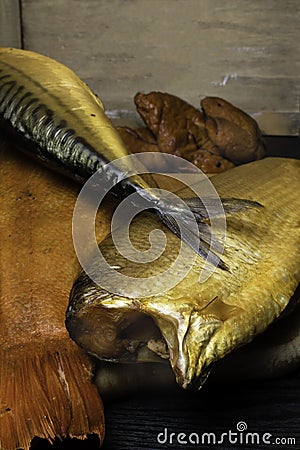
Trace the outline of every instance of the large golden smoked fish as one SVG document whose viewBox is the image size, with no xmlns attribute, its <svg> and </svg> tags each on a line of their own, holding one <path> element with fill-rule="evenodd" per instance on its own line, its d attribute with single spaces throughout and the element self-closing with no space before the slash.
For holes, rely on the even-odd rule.
<svg viewBox="0 0 300 450">
<path fill-rule="evenodd" d="M 210 257 L 210 263 L 226 268 L 221 259 L 213 252 L 209 252 L 202 232 L 191 234 L 191 222 L 201 222 L 203 218 L 198 210 L 203 206 L 198 198 L 187 200 L 191 215 L 186 215 L 186 207 L 150 189 L 149 184 L 138 175 L 134 164 L 127 159 L 121 166 L 106 164 L 128 155 L 127 150 L 118 134 L 104 113 L 104 108 L 100 100 L 74 72 L 59 62 L 34 52 L 9 48 L 0 48 L 0 121 L 1 133 L 6 132 L 8 136 L 18 143 L 21 149 L 50 167 L 81 182 L 87 181 L 91 175 L 97 172 L 101 175 L 101 185 L 105 182 L 115 184 L 109 192 L 122 199 L 136 192 L 135 203 L 144 205 L 153 210 L 167 227 L 204 258 Z M 258 206 L 244 200 L 227 200 L 224 209 L 228 211 L 246 208 L 250 206 Z M 175 221 L 181 223 L 181 231 L 174 225 Z M 131 175 L 124 178 L 124 174 Z"/>
<path fill-rule="evenodd" d="M 81 438 L 94 433 L 102 442 L 104 435 L 104 414 L 101 400 L 92 379 L 91 363 L 86 355 L 70 338 L 65 327 L 65 313 L 71 287 L 78 271 L 78 264 L 72 241 L 72 214 L 78 191 L 77 185 L 43 168 L 10 146 L 5 148 L 1 142 L 0 153 L 0 192 L 1 196 L 0 215 L 0 263 L 1 267 L 0 284 L 0 450 L 29 449 L 33 438 L 44 438 L 52 442 L 55 438 L 62 439 L 67 436 Z M 102 227 L 106 228 L 104 220 Z"/>
<path fill-rule="evenodd" d="M 300 279 L 300 225 L 299 221 L 300 203 L 300 160 L 280 158 L 269 158 L 238 167 L 212 178 L 213 183 L 220 195 L 244 197 L 263 204 L 264 208 L 244 211 L 227 218 L 224 260 L 231 268 L 231 272 L 218 269 L 205 282 L 199 283 L 199 274 L 202 270 L 204 262 L 198 256 L 191 271 L 180 283 L 166 292 L 151 297 L 118 295 L 102 288 L 90 280 L 86 274 L 82 273 L 73 287 L 67 317 L 67 326 L 73 339 L 88 352 L 106 361 L 126 363 L 152 361 L 168 359 L 178 382 L 184 388 L 199 388 L 213 364 L 237 348 L 249 342 L 258 334 L 264 331 L 286 307 Z M 167 231 L 168 244 L 164 253 L 153 263 L 139 264 L 126 260 L 116 251 L 111 237 L 107 237 L 100 245 L 100 250 L 110 265 L 118 267 L 120 273 L 133 277 L 146 277 L 165 270 L 177 255 L 176 237 Z M 148 237 L 151 229 L 162 227 L 156 217 L 149 215 L 137 218 L 132 224 L 131 236 L 133 245 L 142 250 L 148 249 Z M 104 272 L 101 277 L 106 281 Z"/>
</svg>

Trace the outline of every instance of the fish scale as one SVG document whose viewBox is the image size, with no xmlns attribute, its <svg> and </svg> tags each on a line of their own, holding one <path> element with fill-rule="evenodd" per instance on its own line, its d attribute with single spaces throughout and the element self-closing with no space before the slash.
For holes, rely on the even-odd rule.
<svg viewBox="0 0 300 450">
<path fill-rule="evenodd" d="M 97 277 L 98 285 L 83 272 L 74 285 L 67 315 L 67 326 L 72 337 L 80 346 L 101 359 L 123 362 L 143 362 L 145 351 L 148 359 L 157 361 L 157 355 L 149 353 L 148 339 L 147 335 L 131 336 L 126 330 L 129 324 L 136 323 L 146 315 L 152 318 L 155 325 L 148 333 L 160 331 L 162 340 L 168 347 L 170 363 L 180 385 L 186 388 L 199 388 L 213 364 L 237 348 L 249 342 L 258 334 L 265 330 L 286 307 L 300 280 L 300 231 L 299 222 L 300 200 L 300 161 L 281 158 L 268 158 L 235 168 L 211 179 L 220 195 L 244 196 L 265 205 L 263 209 L 247 210 L 228 218 L 223 259 L 231 268 L 230 272 L 217 270 L 204 282 L 199 283 L 199 276 L 204 266 L 203 260 L 197 257 L 192 269 L 175 287 L 148 298 L 136 283 L 135 298 L 128 292 L 124 281 L 124 295 L 117 295 L 100 285 L 107 282 L 105 271 Z M 117 254 L 111 237 L 106 238 L 100 245 L 100 251 L 110 265 L 117 265 L 121 274 L 138 278 L 148 278 L 161 270 L 165 270 L 176 260 L 178 247 L 172 234 L 167 232 L 168 245 L 164 254 L 153 263 L 139 266 Z M 133 245 L 144 251 L 150 231 L 161 226 L 155 217 L 149 215 L 138 218 L 132 225 Z M 97 324 L 115 329 L 115 341 L 107 343 L 105 334 Z M 128 338 L 134 340 L 136 347 L 134 352 L 128 352 Z M 276 363 L 275 359 L 269 362 L 270 372 Z M 180 195 L 187 195 L 183 190 Z"/>
</svg>

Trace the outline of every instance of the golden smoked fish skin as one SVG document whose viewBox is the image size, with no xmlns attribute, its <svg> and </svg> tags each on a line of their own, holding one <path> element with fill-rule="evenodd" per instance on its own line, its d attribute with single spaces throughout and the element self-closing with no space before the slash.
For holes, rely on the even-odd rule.
<svg viewBox="0 0 300 450">
<path fill-rule="evenodd" d="M 102 102 L 72 70 L 57 61 L 43 55 L 27 50 L 0 47 L 0 116 L 14 129 L 15 133 L 21 135 L 36 147 L 30 149 L 30 153 L 56 167 L 60 166 L 61 171 L 69 171 L 69 175 L 73 178 L 86 180 L 94 171 L 113 159 L 129 155 L 123 143 L 118 134 L 105 114 Z"/>
<path fill-rule="evenodd" d="M 178 382 L 184 388 L 199 388 L 213 364 L 235 349 L 249 342 L 279 316 L 288 303 L 300 279 L 300 160 L 280 158 L 267 158 L 232 169 L 211 179 L 220 196 L 230 196 L 249 199 L 261 203 L 265 208 L 247 210 L 227 218 L 224 260 L 230 268 L 230 272 L 218 269 L 203 283 L 199 283 L 199 275 L 203 267 L 203 260 L 198 257 L 191 271 L 180 283 L 165 293 L 151 297 L 140 295 L 136 298 L 113 294 L 103 289 L 91 281 L 83 272 L 74 285 L 67 315 L 67 326 L 72 337 L 86 350 L 102 359 L 121 362 L 142 360 L 142 350 L 146 348 L 169 360 Z M 137 277 L 149 276 L 164 269 L 176 256 L 177 251 L 175 237 L 167 230 L 168 244 L 164 253 L 158 260 L 147 265 L 127 261 L 116 252 L 110 236 L 100 244 L 100 249 L 109 264 L 118 266 L 120 273 Z M 160 228 L 160 222 L 149 214 L 138 217 L 132 224 L 132 243 L 140 249 L 147 249 L 149 232 L 154 228 Z M 146 317 L 152 318 L 155 325 L 149 338 L 145 333 L 130 341 L 129 325 Z M 166 347 L 165 351 L 153 347 L 153 338 L 158 343 L 157 334 L 158 330 Z"/>
</svg>

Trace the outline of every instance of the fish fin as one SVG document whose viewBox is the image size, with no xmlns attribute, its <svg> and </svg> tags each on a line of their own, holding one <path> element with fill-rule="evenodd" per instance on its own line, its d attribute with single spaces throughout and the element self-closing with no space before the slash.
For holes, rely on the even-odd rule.
<svg viewBox="0 0 300 450">
<path fill-rule="evenodd" d="M 0 354 L 0 377 L 1 381 L 0 400 L 0 448 L 7 449 L 21 448 L 28 450 L 33 440 L 43 439 L 53 442 L 67 437 L 81 439 L 97 436 L 100 445 L 104 436 L 104 421 L 103 406 L 96 387 L 92 382 L 91 364 L 84 352 L 68 338 L 67 342 L 63 340 L 47 343 L 47 350 L 41 346 L 33 344 L 23 345 L 21 352 L 19 346 L 2 350 Z"/>
<path fill-rule="evenodd" d="M 230 198 L 221 198 L 221 200 L 226 215 L 228 214 L 232 214 L 252 209 L 256 209 L 263 208 L 263 205 L 258 202 L 251 200 L 246 199 Z"/>
<path fill-rule="evenodd" d="M 217 254 L 222 252 L 222 245 L 211 231 L 211 227 L 207 223 L 208 219 L 219 216 L 238 213 L 249 209 L 260 208 L 263 206 L 255 201 L 245 199 L 229 198 L 222 199 L 210 197 L 201 199 L 197 197 L 185 198 L 184 201 L 192 214 L 192 217 L 186 214 L 186 209 L 180 204 L 168 208 L 168 203 L 157 209 L 158 214 L 164 224 L 177 236 L 199 255 L 215 266 L 225 270 L 229 270 L 228 266 Z M 193 232 L 196 220 L 198 228 L 198 233 Z"/>
<path fill-rule="evenodd" d="M 241 212 L 249 209 L 260 208 L 264 207 L 258 202 L 246 199 L 231 198 L 227 198 L 209 197 L 201 199 L 197 197 L 193 197 L 184 199 L 184 200 L 191 210 L 196 218 L 201 219 L 199 220 L 209 219 L 209 217 L 216 217 L 222 215 L 224 209 L 225 215 Z M 220 207 L 220 201 L 222 202 L 223 211 Z"/>
<path fill-rule="evenodd" d="M 211 264 L 224 270 L 229 270 L 228 266 L 225 263 L 217 254 L 212 251 L 212 248 L 221 248 L 219 243 L 214 237 L 214 242 L 211 247 L 209 247 L 212 237 L 209 227 L 204 223 L 196 219 L 199 231 L 198 235 L 193 232 L 193 226 L 189 224 L 187 217 L 184 220 L 180 219 L 180 227 L 178 224 L 178 220 L 174 216 L 174 214 L 170 214 L 166 212 L 158 211 L 158 214 L 163 223 L 178 237 L 201 257 L 211 263 Z"/>
</svg>

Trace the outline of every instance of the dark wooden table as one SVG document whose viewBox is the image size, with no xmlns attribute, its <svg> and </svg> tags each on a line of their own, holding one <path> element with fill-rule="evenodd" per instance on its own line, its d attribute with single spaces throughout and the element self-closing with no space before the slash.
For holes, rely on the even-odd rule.
<svg viewBox="0 0 300 450">
<path fill-rule="evenodd" d="M 280 379 L 255 382 L 209 385 L 204 386 L 197 394 L 189 392 L 155 393 L 148 395 L 141 395 L 116 401 L 105 405 L 106 417 L 106 437 L 102 450 L 177 449 L 215 448 L 221 450 L 247 449 L 252 450 L 269 448 L 284 449 L 300 449 L 300 368 L 293 373 Z M 73 441 L 57 442 L 54 447 L 44 442 L 40 442 L 31 448 L 35 450 L 95 450 L 99 448 L 97 440 L 92 436 L 86 441 Z M 185 444 L 179 442 L 191 440 L 195 442 L 195 432 L 199 437 L 199 444 Z M 185 433 L 185 437 L 179 433 Z"/>
<path fill-rule="evenodd" d="M 300 370 L 288 376 L 277 380 L 239 384 L 229 384 L 205 387 L 197 394 L 181 392 L 170 395 L 153 395 L 145 397 L 139 396 L 126 401 L 115 402 L 106 406 L 106 439 L 102 450 L 165 449 L 204 448 L 215 447 L 221 450 L 241 449 L 278 448 L 287 448 L 300 449 Z M 190 433 L 198 433 L 200 440 L 204 439 L 204 445 L 182 444 L 178 443 L 177 437 L 182 440 L 197 439 Z M 213 444 L 213 435 L 210 435 L 210 443 L 204 433 L 214 433 L 217 442 L 222 440 L 222 433 L 227 433 L 223 438 L 223 443 Z M 249 444 L 245 444 L 247 432 L 258 434 L 248 437 Z M 243 426 L 248 428 L 245 432 L 237 433 L 237 427 L 242 430 Z M 272 443 L 266 444 L 262 443 L 263 437 Z M 237 435 L 231 434 L 231 443 L 228 434 L 230 430 Z M 178 433 L 185 433 L 186 437 L 180 437 Z M 279 443 L 274 443 L 277 438 Z"/>
</svg>

